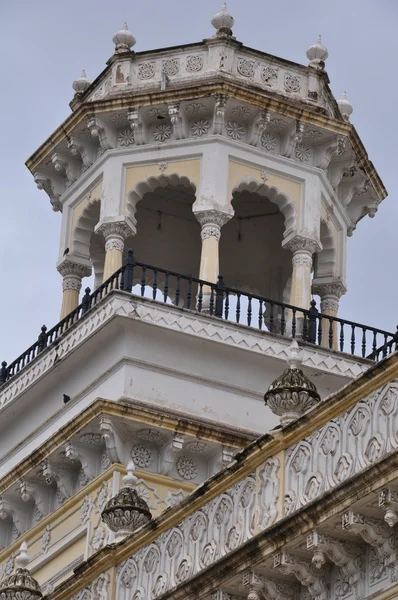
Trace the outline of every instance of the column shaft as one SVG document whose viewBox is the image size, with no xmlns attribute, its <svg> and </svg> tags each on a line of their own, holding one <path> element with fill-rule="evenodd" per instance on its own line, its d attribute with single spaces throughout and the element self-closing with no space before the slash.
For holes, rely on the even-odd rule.
<svg viewBox="0 0 398 600">
<path fill-rule="evenodd" d="M 79 304 L 79 294 L 81 287 L 83 277 L 91 275 L 91 267 L 73 262 L 68 258 L 58 265 L 57 269 L 63 277 L 63 295 L 60 318 L 61 320 L 74 310 Z"/>
<path fill-rule="evenodd" d="M 103 277 L 104 282 L 122 267 L 123 261 L 124 242 L 126 238 L 135 234 L 135 230 L 125 221 L 111 221 L 101 223 L 96 227 L 95 231 L 102 234 L 105 238 L 105 257 Z"/>
</svg>

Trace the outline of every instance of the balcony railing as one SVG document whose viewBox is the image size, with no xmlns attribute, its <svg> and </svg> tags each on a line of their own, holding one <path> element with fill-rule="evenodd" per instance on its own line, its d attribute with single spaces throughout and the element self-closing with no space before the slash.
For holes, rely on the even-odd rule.
<svg viewBox="0 0 398 600">
<path fill-rule="evenodd" d="M 121 290 L 137 296 L 150 298 L 161 303 L 171 304 L 260 330 L 267 331 L 291 338 L 298 338 L 309 343 L 377 361 L 398 349 L 398 332 L 394 333 L 320 313 L 313 299 L 309 308 L 305 309 L 228 287 L 220 276 L 217 283 L 213 283 L 141 263 L 135 260 L 132 250 L 129 250 L 124 265 L 93 292 L 86 288 L 81 304 L 50 330 L 43 326 L 36 342 L 9 365 L 4 361 L 0 370 L 0 385 L 4 384 L 59 338 L 100 302 L 111 290 Z"/>
</svg>

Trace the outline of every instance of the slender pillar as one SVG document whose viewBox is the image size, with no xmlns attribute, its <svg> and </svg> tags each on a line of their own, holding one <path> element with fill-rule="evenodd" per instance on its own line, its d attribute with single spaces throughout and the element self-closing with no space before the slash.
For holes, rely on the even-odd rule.
<svg viewBox="0 0 398 600">
<path fill-rule="evenodd" d="M 285 243 L 284 247 L 292 251 L 292 279 L 290 300 L 290 304 L 309 310 L 311 298 L 311 276 L 313 261 L 313 253 L 321 251 L 321 246 L 319 242 L 313 238 L 305 237 L 301 235 L 296 235 Z"/>
<path fill-rule="evenodd" d="M 68 259 L 58 265 L 57 269 L 63 278 L 63 295 L 60 319 L 61 320 L 76 308 L 79 304 L 79 293 L 81 289 L 83 277 L 87 277 L 91 275 L 91 267 L 79 263 L 75 263 Z"/>
<path fill-rule="evenodd" d="M 96 228 L 96 233 L 102 233 L 105 238 L 105 260 L 103 277 L 103 281 L 105 281 L 115 272 L 122 267 L 123 261 L 123 256 L 124 242 L 126 238 L 134 235 L 135 232 L 126 221 L 120 221 L 116 222 L 108 222 L 100 223 Z"/>
<path fill-rule="evenodd" d="M 219 271 L 219 243 L 221 236 L 221 227 L 232 218 L 232 215 L 216 210 L 212 209 L 195 212 L 195 216 L 201 226 L 201 233 L 202 245 L 199 278 L 203 280 L 216 283 L 218 279 Z M 203 296 L 202 307 L 205 312 L 209 306 L 211 290 L 207 287 L 203 289 Z"/>
<path fill-rule="evenodd" d="M 339 303 L 340 297 L 346 293 L 346 288 L 340 280 L 319 283 L 319 281 L 314 281 L 312 285 L 312 293 L 320 296 L 321 301 L 320 306 L 320 312 L 327 316 L 337 317 L 338 315 Z M 330 321 L 327 319 L 322 319 L 322 346 L 329 348 L 330 346 L 329 336 L 330 332 Z M 337 350 L 339 347 L 339 328 L 337 323 L 333 323 L 333 336 L 332 349 Z"/>
</svg>

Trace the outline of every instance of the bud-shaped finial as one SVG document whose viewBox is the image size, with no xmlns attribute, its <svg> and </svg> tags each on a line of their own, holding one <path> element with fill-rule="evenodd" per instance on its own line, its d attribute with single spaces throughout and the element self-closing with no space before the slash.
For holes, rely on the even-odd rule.
<svg viewBox="0 0 398 600">
<path fill-rule="evenodd" d="M 341 113 L 344 118 L 348 121 L 353 111 L 353 107 L 352 105 L 347 98 L 347 96 L 346 92 L 343 92 L 342 98 L 337 102 Z"/>
<path fill-rule="evenodd" d="M 220 12 L 215 15 L 211 21 L 211 23 L 217 31 L 216 36 L 232 36 L 232 28 L 235 22 L 233 17 L 228 13 L 226 3 L 224 3 L 222 8 Z"/>
<path fill-rule="evenodd" d="M 124 485 L 127 487 L 132 487 L 136 484 L 137 480 L 137 478 L 134 474 L 135 466 L 133 461 L 130 461 L 127 466 L 127 475 L 123 476 L 122 480 Z"/>
<path fill-rule="evenodd" d="M 81 76 L 73 82 L 72 86 L 76 94 L 84 93 L 90 86 L 91 82 L 87 79 L 85 70 L 82 70 Z"/>
<path fill-rule="evenodd" d="M 326 47 L 322 43 L 321 39 L 321 35 L 319 35 L 315 44 L 309 47 L 306 53 L 307 57 L 310 61 L 309 65 L 315 68 L 324 69 L 324 64 L 328 57 L 328 51 Z"/>
<path fill-rule="evenodd" d="M 136 43 L 136 39 L 128 29 L 127 23 L 125 21 L 123 29 L 114 34 L 113 39 L 115 46 L 115 53 L 119 53 L 129 51 Z"/>
</svg>

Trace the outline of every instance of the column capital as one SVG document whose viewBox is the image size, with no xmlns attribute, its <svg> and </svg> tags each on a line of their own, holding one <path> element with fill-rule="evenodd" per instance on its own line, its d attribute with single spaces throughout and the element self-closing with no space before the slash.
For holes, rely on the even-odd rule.
<svg viewBox="0 0 398 600">
<path fill-rule="evenodd" d="M 63 290 L 75 290 L 79 292 L 81 288 L 81 281 L 83 277 L 90 277 L 92 270 L 91 266 L 85 265 L 81 263 L 74 262 L 68 258 L 58 264 L 57 269 L 63 278 Z"/>
<path fill-rule="evenodd" d="M 103 235 L 105 239 L 105 251 L 116 249 L 123 253 L 124 243 L 125 239 L 135 234 L 135 227 L 124 219 L 119 221 L 104 221 L 99 223 L 95 228 L 95 232 Z"/>
<path fill-rule="evenodd" d="M 282 243 L 283 247 L 292 251 L 293 255 L 297 253 L 306 253 L 311 256 L 315 253 L 319 252 L 323 249 L 320 241 L 314 238 L 309 235 L 300 234 L 296 234 L 291 237 L 287 239 Z"/>
<path fill-rule="evenodd" d="M 339 280 L 324 282 L 314 280 L 312 284 L 312 293 L 321 297 L 321 299 L 336 299 L 337 301 L 345 294 L 347 290 L 341 280 Z"/>
<path fill-rule="evenodd" d="M 202 240 L 203 240 L 209 237 L 214 237 L 218 240 L 220 239 L 222 226 L 228 222 L 232 217 L 232 215 L 215 209 L 211 209 L 207 210 L 203 210 L 195 212 L 194 213 L 195 216 L 202 228 L 201 235 Z"/>
</svg>

